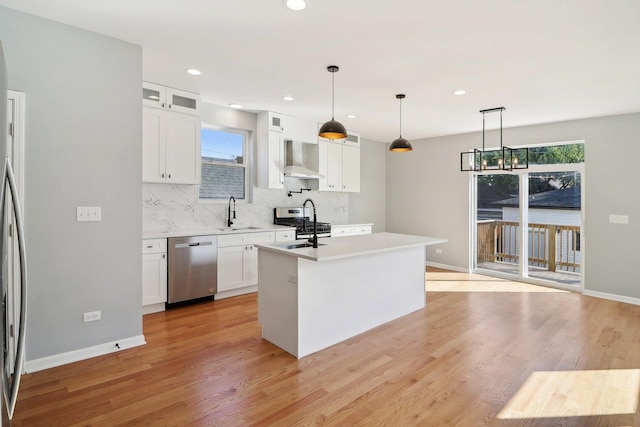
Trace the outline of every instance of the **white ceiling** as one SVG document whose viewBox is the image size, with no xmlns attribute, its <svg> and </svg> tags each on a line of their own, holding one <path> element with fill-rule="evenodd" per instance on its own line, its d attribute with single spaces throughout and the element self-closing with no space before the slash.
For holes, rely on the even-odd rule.
<svg viewBox="0 0 640 427">
<path fill-rule="evenodd" d="M 469 132 L 482 129 L 481 109 L 505 106 L 504 127 L 508 127 L 640 111 L 640 0 L 448 0 L 314 0 L 302 13 L 285 9 L 280 0 L 0 0 L 2 5 L 121 39 L 143 46 L 143 79 L 201 93 L 204 101 L 224 106 L 240 102 L 249 111 L 271 110 L 321 122 L 328 120 L 331 114 L 331 75 L 325 68 L 333 63 L 341 68 L 335 76 L 336 119 L 370 139 L 388 142 L 399 136 L 399 108 L 396 93 L 407 93 L 402 105 L 403 137 L 410 139 Z M 204 75 L 194 78 L 184 72 L 192 67 L 202 70 Z M 488 129 L 497 125 L 497 119 L 487 116 Z M 451 95 L 458 88 L 469 92 L 463 96 Z M 282 101 L 283 94 L 295 97 L 293 102 Z M 356 119 L 347 119 L 346 114 L 356 114 Z"/>
</svg>

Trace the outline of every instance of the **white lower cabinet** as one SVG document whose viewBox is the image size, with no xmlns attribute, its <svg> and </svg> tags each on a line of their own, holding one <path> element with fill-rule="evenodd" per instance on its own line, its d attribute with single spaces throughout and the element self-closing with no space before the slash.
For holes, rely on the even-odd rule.
<svg viewBox="0 0 640 427">
<path fill-rule="evenodd" d="M 275 232 L 260 232 L 258 233 L 234 234 L 218 236 L 218 269 L 217 277 L 218 281 L 216 298 L 219 298 L 219 294 L 226 292 L 254 286 L 258 285 L 258 250 L 254 245 L 258 243 L 271 243 L 275 241 Z"/>
<path fill-rule="evenodd" d="M 142 266 L 142 299 L 143 311 L 145 314 L 164 310 L 164 304 L 167 300 L 167 239 L 148 239 L 143 241 L 142 254 L 143 259 Z"/>
<path fill-rule="evenodd" d="M 339 237 L 355 235 L 370 234 L 372 233 L 372 224 L 361 224 L 359 225 L 332 225 L 331 230 L 331 237 Z"/>
<path fill-rule="evenodd" d="M 294 228 L 293 228 L 289 230 L 280 230 L 275 232 L 275 242 L 281 242 L 292 241 L 296 239 L 296 232 Z"/>
</svg>

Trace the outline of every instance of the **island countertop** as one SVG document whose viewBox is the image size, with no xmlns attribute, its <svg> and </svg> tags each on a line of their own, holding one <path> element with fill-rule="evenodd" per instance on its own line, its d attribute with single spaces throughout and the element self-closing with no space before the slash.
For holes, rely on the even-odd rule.
<svg viewBox="0 0 640 427">
<path fill-rule="evenodd" d="M 446 243 L 448 239 L 383 232 L 370 234 L 331 238 L 325 238 L 319 239 L 319 248 L 306 247 L 293 249 L 287 249 L 285 246 L 296 242 L 264 244 L 256 244 L 258 248 L 266 250 L 319 262 L 358 256 L 402 249 Z M 296 241 L 302 244 L 303 241 Z"/>
</svg>

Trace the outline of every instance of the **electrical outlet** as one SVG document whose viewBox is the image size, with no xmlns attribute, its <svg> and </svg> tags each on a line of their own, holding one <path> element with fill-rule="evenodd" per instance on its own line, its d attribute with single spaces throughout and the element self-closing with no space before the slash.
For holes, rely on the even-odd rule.
<svg viewBox="0 0 640 427">
<path fill-rule="evenodd" d="M 91 312 L 85 312 L 84 315 L 84 323 L 88 322 L 97 321 L 101 319 L 101 311 L 95 311 Z"/>
<path fill-rule="evenodd" d="M 77 206 L 77 221 L 101 221 L 101 207 L 85 207 Z"/>
</svg>

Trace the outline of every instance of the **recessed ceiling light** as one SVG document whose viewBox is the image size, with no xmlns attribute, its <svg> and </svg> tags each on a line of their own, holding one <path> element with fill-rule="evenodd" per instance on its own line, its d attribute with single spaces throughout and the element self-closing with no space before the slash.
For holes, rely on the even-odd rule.
<svg viewBox="0 0 640 427">
<path fill-rule="evenodd" d="M 289 9 L 292 10 L 296 11 L 300 11 L 304 9 L 308 6 L 308 0 L 283 0 L 284 5 Z"/>
<path fill-rule="evenodd" d="M 236 109 L 240 109 L 243 108 L 241 104 L 234 103 L 230 103 L 232 104 L 229 104 L 229 107 Z"/>
<path fill-rule="evenodd" d="M 291 96 L 284 96 L 281 98 L 285 101 L 292 101 L 295 99 Z"/>
<path fill-rule="evenodd" d="M 452 92 L 453 94 L 458 96 L 465 95 L 467 93 L 466 90 L 460 89 L 458 90 L 456 90 Z"/>
<path fill-rule="evenodd" d="M 352 119 L 356 118 L 356 115 L 352 114 L 350 114 L 346 116 L 348 117 L 346 118 Z"/>
<path fill-rule="evenodd" d="M 202 72 L 200 70 L 191 68 L 186 70 L 187 73 L 194 76 L 198 76 L 202 74 Z"/>
</svg>

